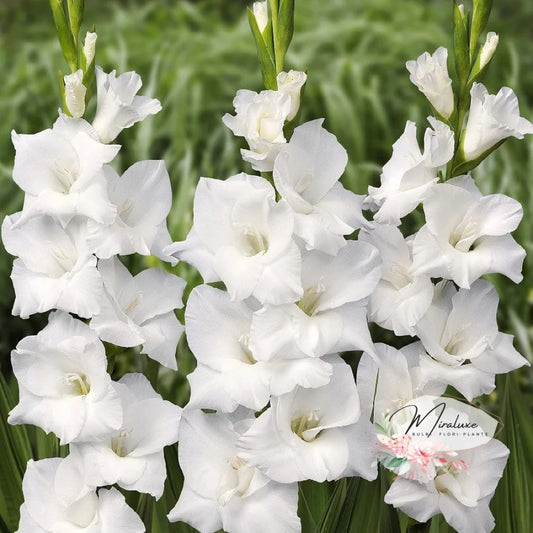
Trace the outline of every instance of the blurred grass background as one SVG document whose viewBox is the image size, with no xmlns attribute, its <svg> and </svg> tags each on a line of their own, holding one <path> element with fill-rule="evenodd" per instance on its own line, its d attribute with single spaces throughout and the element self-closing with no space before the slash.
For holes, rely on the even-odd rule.
<svg viewBox="0 0 533 533">
<path fill-rule="evenodd" d="M 143 93 L 160 98 L 164 111 L 127 131 L 117 139 L 124 147 L 117 162 L 118 171 L 141 159 L 165 159 L 172 181 L 175 205 L 169 217 L 169 228 L 174 240 L 184 239 L 190 227 L 194 189 L 199 176 L 224 178 L 248 168 L 240 159 L 239 142 L 219 120 L 225 112 L 233 112 L 232 99 L 239 88 L 261 90 L 261 78 L 242 0 L 152 1 L 87 0 L 84 30 L 95 27 L 98 33 L 97 62 L 106 70 L 136 70 L 144 79 Z M 309 75 L 303 106 L 302 121 L 325 116 L 325 127 L 336 135 L 349 153 L 349 164 L 342 182 L 357 193 L 364 193 L 369 184 L 377 185 L 381 167 L 391 155 L 391 145 L 403 131 L 406 120 L 416 120 L 422 133 L 429 108 L 425 99 L 409 81 L 404 62 L 441 45 L 451 48 L 451 0 L 297 0 L 295 36 L 287 57 L 286 68 L 307 69 Z M 14 152 L 9 132 L 34 133 L 52 126 L 60 102 L 56 70 L 67 70 L 59 51 L 47 0 L 2 0 L 0 6 L 0 208 L 2 217 L 21 209 L 23 196 L 11 179 Z M 501 297 L 499 312 L 500 329 L 515 336 L 515 346 L 532 361 L 533 241 L 533 137 L 522 141 L 510 140 L 473 174 L 483 191 L 505 193 L 523 202 L 524 218 L 514 237 L 528 250 L 523 283 L 517 286 L 502 276 L 492 276 Z M 511 459 L 492 506 L 497 520 L 496 532 L 530 533 L 533 486 L 533 371 L 526 369 L 498 379 L 498 390 L 482 403 L 503 419 L 505 426 L 499 437 L 511 447 Z M 489 29 L 500 33 L 500 46 L 485 82 L 492 94 L 505 84 L 518 94 L 522 116 L 533 119 L 533 3 L 529 0 L 495 0 Z M 301 491 L 305 497 L 305 531 L 395 531 L 394 521 L 380 503 L 384 485 L 374 484 L 372 489 L 349 482 L 341 486 L 304 484 Z M 14 297 L 9 276 L 12 258 L 0 249 L 0 355 L 1 379 L 7 381 L 4 405 L 16 403 L 16 389 L 10 374 L 9 354 L 21 337 L 39 332 L 47 318 L 39 316 L 24 320 L 9 315 Z M 57 451 L 54 438 L 46 438 L 36 428 L 6 428 L 4 411 L 0 425 L 0 449 L 16 455 L 9 475 L 21 479 L 27 457 L 43 458 Z M 149 531 L 191 531 L 183 525 L 168 525 L 163 516 L 174 504 L 181 482 L 178 474 L 170 477 L 165 497 L 154 506 L 150 499 L 129 495 L 131 504 L 142 510 Z M 185 376 L 195 366 L 183 340 L 179 348 L 180 374 L 160 374 L 158 390 L 167 398 L 184 405 L 188 393 Z M 6 479 L 7 459 L 2 458 L 4 476 L 0 476 L 0 531 L 14 531 L 21 498 L 20 486 Z M 117 358 L 116 374 L 147 363 L 130 351 Z M 176 272 L 197 284 L 193 269 L 178 264 Z M 433 520 L 431 533 L 449 531 L 442 520 Z M 135 271 L 146 266 L 145 258 L 129 260 Z M 339 513 L 323 516 L 328 504 L 339 504 Z"/>
</svg>

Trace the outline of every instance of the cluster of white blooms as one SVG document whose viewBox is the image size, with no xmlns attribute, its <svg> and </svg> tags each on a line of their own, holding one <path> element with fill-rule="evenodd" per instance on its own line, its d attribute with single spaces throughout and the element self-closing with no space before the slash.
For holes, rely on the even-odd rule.
<svg viewBox="0 0 533 533">
<path fill-rule="evenodd" d="M 133 254 L 154 255 L 174 263 L 173 258 L 163 255 L 163 248 L 172 242 L 165 223 L 172 201 L 170 180 L 162 161 L 138 161 L 120 177 L 110 165 L 121 147 L 110 143 L 124 129 L 160 110 L 159 101 L 136 94 L 141 86 L 140 78 L 134 71 L 117 76 L 97 69 L 97 110 L 92 124 L 82 118 L 85 107 L 81 71 L 65 79 L 66 100 L 71 117 L 61 112 L 53 128 L 31 135 L 12 133 L 16 154 L 12 177 L 25 193 L 23 211 L 7 217 L 2 224 L 2 240 L 8 252 L 15 256 L 12 277 L 16 297 L 12 313 L 24 317 L 51 310 L 48 325 L 36 335 L 23 338 L 12 353 L 13 372 L 19 383 L 20 401 L 9 414 L 10 424 L 33 424 L 57 435 L 62 445 L 70 445 L 67 458 L 30 461 L 23 481 L 24 501 L 18 533 L 87 531 L 93 533 L 144 532 L 144 524 L 117 490 L 100 488 L 111 484 L 161 497 L 166 476 L 163 448 L 177 441 L 181 408 L 161 398 L 143 374 L 131 373 L 114 382 L 107 371 L 108 362 L 103 340 L 123 347 L 142 346 L 141 352 L 171 369 L 176 369 L 176 347 L 183 330 L 173 311 L 182 306 L 183 280 L 159 268 L 150 268 L 132 276 L 116 255 Z"/>
<path fill-rule="evenodd" d="M 460 122 L 454 134 L 449 118 L 454 112 L 454 96 L 446 64 L 447 50 L 440 48 L 432 55 L 426 53 L 407 64 L 413 83 L 425 94 L 440 120 L 430 116 L 422 153 L 416 139 L 416 126 L 408 121 L 404 132 L 394 145 L 391 159 L 383 168 L 380 187 L 370 187 L 365 205 L 374 211 L 374 220 L 361 229 L 359 239 L 379 249 L 383 263 L 381 279 L 369 299 L 369 319 L 398 335 L 419 337 L 399 351 L 385 345 L 376 345 L 377 353 L 364 354 L 357 371 L 357 385 L 376 426 L 380 462 L 398 475 L 384 499 L 417 520 L 424 522 L 439 512 L 460 533 L 488 533 L 495 525 L 488 505 L 504 469 L 509 450 L 494 438 L 480 445 L 446 445 L 434 439 L 416 439 L 402 431 L 395 416 L 407 403 L 430 394 L 439 398 L 450 384 L 468 400 L 495 390 L 495 374 L 508 372 L 529 363 L 514 349 L 512 336 L 499 332 L 496 317 L 499 297 L 490 282 L 479 278 L 488 273 L 500 273 L 519 283 L 525 251 L 511 236 L 523 216 L 520 203 L 502 194 L 483 195 L 470 174 L 446 176 L 443 167 L 452 161 L 469 162 L 483 158 L 508 136 L 520 138 L 533 131 L 533 124 L 519 115 L 517 98 L 511 89 L 503 88 L 495 95 L 490 95 L 481 83 L 472 83 L 470 109 L 465 129 Z M 402 232 L 402 219 L 421 204 L 426 223 L 416 233 L 406 236 Z M 497 43 L 497 36 L 489 35 L 482 54 L 492 54 Z M 490 58 L 482 57 L 483 67 Z"/>
<path fill-rule="evenodd" d="M 137 95 L 142 83 L 137 73 L 107 74 L 96 67 L 97 109 L 92 124 L 84 119 L 86 91 L 82 69 L 65 77 L 65 108 L 52 128 L 32 135 L 12 134 L 16 153 L 13 178 L 25 193 L 23 210 L 4 219 L 1 236 L 8 252 L 15 256 L 12 277 L 16 297 L 12 313 L 23 318 L 50 310 L 49 323 L 39 334 L 22 339 L 12 354 L 13 371 L 19 383 L 20 401 L 9 414 L 10 424 L 30 423 L 56 435 L 70 449 L 67 457 L 27 463 L 19 533 L 87 531 L 93 533 L 144 532 L 144 524 L 113 485 L 161 498 L 167 469 L 162 448 L 179 440 L 179 463 L 185 477 L 182 492 L 168 519 L 187 522 L 203 533 L 224 529 L 229 533 L 299 532 L 298 481 L 324 482 L 354 476 L 375 480 L 379 462 L 397 476 L 384 499 L 416 520 L 425 521 L 439 512 L 460 533 L 489 533 L 495 525 L 488 506 L 510 451 L 493 437 L 493 420 L 460 401 L 450 407 L 480 431 L 472 443 L 430 438 L 435 427 L 457 427 L 441 419 L 448 402 L 437 403 L 450 385 L 468 400 L 495 389 L 495 376 L 529 364 L 513 347 L 513 337 L 499 331 L 496 316 L 499 296 L 483 275 L 498 272 L 519 283 L 525 251 L 511 236 L 523 216 L 520 203 L 502 194 L 483 195 L 468 172 L 505 139 L 533 133 L 533 124 L 519 115 L 517 98 L 508 87 L 491 96 L 483 85 L 470 80 L 469 117 L 461 116 L 464 94 L 455 95 L 447 68 L 448 50 L 441 48 L 407 63 L 411 79 L 428 99 L 436 115 L 429 118 L 421 150 L 414 122 L 408 122 L 382 171 L 380 187 L 370 187 L 366 197 L 345 189 L 339 181 L 348 162 L 347 152 L 319 119 L 294 127 L 306 74 L 295 70 L 277 74 L 277 90 L 239 91 L 234 101 L 235 114 L 222 117 L 226 126 L 249 143 L 241 157 L 264 175 L 237 174 L 224 180 L 201 177 L 194 198 L 193 226 L 184 241 L 172 243 L 165 221 L 171 207 L 170 180 L 162 161 L 138 161 L 120 177 L 110 165 L 121 147 L 111 143 L 123 129 L 161 110 L 157 100 Z M 185 410 L 161 398 L 143 374 L 131 373 L 114 382 L 109 374 L 104 342 L 135 348 L 170 369 L 177 370 L 176 348 L 183 329 L 198 365 L 188 377 L 192 394 Z M 186 261 L 196 268 L 205 282 L 191 290 L 182 327 L 173 310 L 181 307 L 185 281 L 161 269 L 149 268 L 133 276 L 117 256 L 136 253 L 169 262 Z M 371 340 L 368 321 L 413 340 L 400 350 Z M 401 221 L 421 205 L 425 222 L 416 233 L 406 236 Z M 491 32 L 479 52 L 478 73 L 487 66 L 499 41 Z M 266 2 L 255 2 L 253 12 L 261 33 L 269 23 Z M 443 407 L 431 430 L 420 437 L 408 432 Z M 356 375 L 339 353 L 362 351 Z M 94 56 L 94 34 L 88 35 L 86 57 Z M 362 209 L 373 210 L 373 221 L 366 220 Z M 418 414 L 418 405 L 429 406 L 429 412 Z"/>
<path fill-rule="evenodd" d="M 226 291 L 203 284 L 192 290 L 184 318 L 188 343 L 199 364 L 189 378 L 192 393 L 180 427 L 179 459 L 185 478 L 183 492 L 168 519 L 186 521 L 205 533 L 222 528 L 231 532 L 300 531 L 297 513 L 297 482 L 307 479 L 322 481 L 357 475 L 372 480 L 378 473 L 370 420 L 361 416 L 357 389 L 351 368 L 337 353 L 344 350 L 374 351 L 367 324 L 367 299 L 376 287 L 382 272 L 378 249 L 366 242 L 344 238 L 366 222 L 362 215 L 362 197 L 345 189 L 339 181 L 347 163 L 347 154 L 336 138 L 322 127 L 322 119 L 297 126 L 288 142 L 284 139 L 283 124 L 298 112 L 289 112 L 290 99 L 284 91 L 289 79 L 299 80 L 291 98 L 297 102 L 304 73 L 279 74 L 280 90 L 254 93 L 240 91 L 234 103 L 238 116 L 223 119 L 236 134 L 245 136 L 253 150 L 269 145 L 262 161 L 271 160 L 272 182 L 262 177 L 242 173 L 223 180 L 201 178 L 194 199 L 194 224 L 185 241 L 172 244 L 164 251 L 195 266 L 206 282 L 224 282 Z M 201 409 L 217 410 L 216 414 L 204 414 Z"/>
<path fill-rule="evenodd" d="M 483 196 L 469 173 L 444 180 L 442 169 L 453 160 L 467 162 L 485 155 L 504 138 L 533 132 L 533 125 L 519 116 L 516 98 L 509 88 L 491 97 L 481 84 L 472 84 L 470 113 L 464 130 L 448 120 L 457 110 L 446 63 L 447 51 L 443 48 L 407 64 L 412 80 L 429 99 L 436 113 L 425 132 L 423 151 L 418 144 L 415 124 L 409 121 L 381 175 L 381 187 L 370 187 L 366 198 L 348 191 L 338 182 L 348 161 L 345 150 L 319 119 L 301 124 L 286 141 L 284 127 L 296 114 L 283 87 L 286 78 L 305 80 L 303 73 L 278 74 L 278 91 L 239 91 L 234 101 L 236 116 L 225 115 L 224 122 L 236 135 L 245 137 L 250 147 L 241 154 L 263 177 L 242 173 L 223 180 L 201 178 L 194 199 L 193 227 L 185 240 L 168 246 L 162 253 L 193 264 L 207 283 L 194 288 L 187 303 L 185 326 L 188 343 L 199 364 L 189 378 L 192 393 L 180 429 L 179 459 L 185 478 L 183 491 L 168 519 L 187 522 L 203 532 L 299 531 L 296 483 L 304 480 L 329 481 L 349 476 L 375 479 L 378 461 L 398 476 L 384 499 L 421 522 L 440 512 L 458 532 L 489 533 L 495 524 L 488 506 L 507 460 L 508 448 L 492 438 L 495 422 L 490 416 L 479 423 L 479 410 L 458 401 L 453 412 L 466 417 L 479 431 L 465 436 L 465 443 L 406 432 L 409 412 L 398 413 L 412 401 L 429 402 L 429 411 L 412 419 L 416 427 L 441 405 L 430 402 L 440 399 L 450 384 L 468 400 L 495 389 L 495 375 L 529 364 L 514 348 L 512 336 L 499 332 L 496 320 L 498 297 L 492 285 L 480 276 L 499 272 L 519 283 L 525 252 L 511 236 L 523 216 L 520 203 L 501 194 Z M 417 337 L 401 350 L 371 342 L 368 320 L 401 336 Z M 426 222 L 414 235 L 402 234 L 402 220 L 421 204 Z M 338 354 L 350 350 L 363 350 L 355 382 L 351 367 Z M 374 221 L 363 218 L 364 207 L 374 211 Z M 222 281 L 225 291 L 206 284 Z M 300 101 L 295 90 L 291 102 Z"/>
</svg>

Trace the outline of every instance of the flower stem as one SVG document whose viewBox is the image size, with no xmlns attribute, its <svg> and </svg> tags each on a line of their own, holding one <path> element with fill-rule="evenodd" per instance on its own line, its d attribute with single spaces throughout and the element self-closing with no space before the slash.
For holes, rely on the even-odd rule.
<svg viewBox="0 0 533 533">
<path fill-rule="evenodd" d="M 419 523 L 409 524 L 407 527 L 406 533 L 429 533 L 431 526 L 431 520 L 426 521 L 428 522 L 423 523 Z"/>
</svg>

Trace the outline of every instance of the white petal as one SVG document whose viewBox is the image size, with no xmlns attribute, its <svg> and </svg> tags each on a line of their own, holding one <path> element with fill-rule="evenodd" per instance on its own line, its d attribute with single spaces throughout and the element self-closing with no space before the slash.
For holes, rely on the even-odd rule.
<svg viewBox="0 0 533 533">
<path fill-rule="evenodd" d="M 101 488 L 98 493 L 99 499 L 99 516 L 102 528 L 102 533 L 144 533 L 145 529 L 144 525 L 138 515 L 127 505 L 124 497 L 119 491 L 114 488 L 108 489 Z"/>
<path fill-rule="evenodd" d="M 203 533 L 213 533 L 222 528 L 222 522 L 218 510 L 216 500 L 203 497 L 194 491 L 185 480 L 179 499 L 176 504 L 167 516 L 170 522 L 185 522 L 191 525 Z"/>
<path fill-rule="evenodd" d="M 439 495 L 435 492 L 431 492 L 423 485 L 417 482 L 398 477 L 393 483 L 386 494 L 384 500 L 386 503 L 391 504 L 396 508 L 400 509 L 409 516 L 420 522 L 425 522 L 440 512 L 439 505 Z"/>
<path fill-rule="evenodd" d="M 256 533 L 270 533 L 276 531 L 287 533 L 297 533 L 301 531 L 300 519 L 297 515 L 298 489 L 297 484 L 282 484 L 271 482 L 264 487 L 245 498 L 234 498 L 225 506 L 220 508 L 224 530 L 236 533 L 247 533 L 252 531 Z"/>
</svg>

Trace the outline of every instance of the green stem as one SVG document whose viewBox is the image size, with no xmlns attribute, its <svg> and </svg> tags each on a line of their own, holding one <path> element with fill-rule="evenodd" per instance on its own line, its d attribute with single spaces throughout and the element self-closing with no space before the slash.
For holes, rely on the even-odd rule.
<svg viewBox="0 0 533 533">
<path fill-rule="evenodd" d="M 423 523 L 419 523 L 408 525 L 407 528 L 406 533 L 429 533 L 431 526 L 431 520 L 426 521 L 428 522 Z"/>
</svg>

